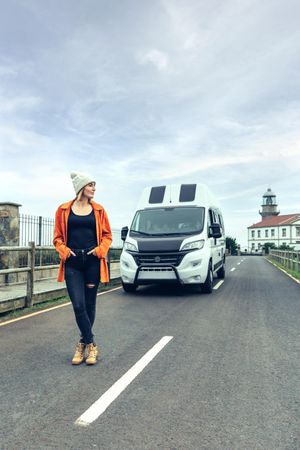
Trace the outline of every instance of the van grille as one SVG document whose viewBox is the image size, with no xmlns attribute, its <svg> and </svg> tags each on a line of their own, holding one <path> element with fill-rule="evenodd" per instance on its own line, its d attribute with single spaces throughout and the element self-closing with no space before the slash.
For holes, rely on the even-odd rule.
<svg viewBox="0 0 300 450">
<path fill-rule="evenodd" d="M 135 261 L 138 266 L 145 265 L 167 265 L 178 266 L 181 262 L 186 253 L 185 252 L 183 253 L 146 253 L 135 255 L 132 254 L 133 258 L 134 256 Z"/>
</svg>

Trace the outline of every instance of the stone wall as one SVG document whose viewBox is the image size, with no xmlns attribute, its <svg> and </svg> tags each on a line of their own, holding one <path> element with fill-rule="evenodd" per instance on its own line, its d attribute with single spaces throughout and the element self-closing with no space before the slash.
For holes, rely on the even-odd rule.
<svg viewBox="0 0 300 450">
<path fill-rule="evenodd" d="M 19 246 L 19 207 L 22 205 L 18 204 L 9 202 L 0 202 L 0 246 Z M 9 268 L 18 267 L 18 252 L 10 252 L 0 253 L 0 269 L 4 269 Z M 1 275 L 2 280 L 1 281 L 7 284 L 16 282 L 18 278 L 16 274 Z"/>
</svg>

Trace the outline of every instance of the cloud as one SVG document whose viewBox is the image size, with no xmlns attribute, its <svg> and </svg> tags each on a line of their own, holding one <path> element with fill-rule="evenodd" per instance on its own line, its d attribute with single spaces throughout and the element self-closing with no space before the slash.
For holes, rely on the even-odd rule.
<svg viewBox="0 0 300 450">
<path fill-rule="evenodd" d="M 17 113 L 26 109 L 31 109 L 35 108 L 41 104 L 42 99 L 38 97 L 30 96 L 7 97 L 0 93 L 0 114 L 6 113 L 4 114 L 15 112 L 13 113 Z"/>
<path fill-rule="evenodd" d="M 16 76 L 18 72 L 17 68 L 12 66 L 6 65 L 1 65 L 0 63 L 0 78 L 13 77 L 15 77 Z"/>
<path fill-rule="evenodd" d="M 74 169 L 95 173 L 98 181 L 97 195 L 110 212 L 112 223 L 117 226 L 129 222 L 140 192 L 146 184 L 199 181 L 207 184 L 222 201 L 228 233 L 236 233 L 239 239 L 245 240 L 245 227 L 256 221 L 262 194 L 270 186 L 278 196 L 281 210 L 287 212 L 289 204 L 295 211 L 298 202 L 300 158 L 300 132 L 299 64 L 300 36 L 298 21 L 299 3 L 293 0 L 288 8 L 280 1 L 235 1 L 155 0 L 151 2 L 137 2 L 134 9 L 129 0 L 120 3 L 91 1 L 88 8 L 83 2 L 64 1 L 57 16 L 57 2 L 49 2 L 46 6 L 35 0 L 22 1 L 5 4 L 0 20 L 0 146 L 1 168 L 0 187 L 2 194 L 22 202 L 25 208 L 46 215 L 51 213 L 58 203 L 73 195 L 68 172 Z M 9 31 L 13 28 L 18 30 L 13 37 Z"/>
<path fill-rule="evenodd" d="M 169 64 L 169 59 L 166 53 L 163 52 L 157 49 L 151 49 L 147 51 L 138 55 L 137 59 L 139 63 L 140 64 L 144 65 L 149 63 L 153 65 L 160 71 L 164 71 L 168 68 Z"/>
</svg>

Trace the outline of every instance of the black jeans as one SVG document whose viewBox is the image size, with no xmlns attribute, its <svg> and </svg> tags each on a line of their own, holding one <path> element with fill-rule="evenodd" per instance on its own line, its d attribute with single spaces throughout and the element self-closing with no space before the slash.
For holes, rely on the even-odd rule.
<svg viewBox="0 0 300 450">
<path fill-rule="evenodd" d="M 88 344 L 93 342 L 93 337 L 92 328 L 94 323 L 96 311 L 96 301 L 97 291 L 100 280 L 100 260 L 94 255 L 87 255 L 87 252 L 91 249 L 71 249 L 77 256 L 71 256 L 66 260 L 65 267 L 65 276 L 66 284 L 69 296 L 72 303 L 75 315 L 76 321 L 81 333 L 81 342 Z"/>
</svg>

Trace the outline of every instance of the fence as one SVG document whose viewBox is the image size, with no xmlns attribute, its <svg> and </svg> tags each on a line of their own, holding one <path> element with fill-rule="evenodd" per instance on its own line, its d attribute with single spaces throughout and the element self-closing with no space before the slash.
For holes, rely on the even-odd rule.
<svg viewBox="0 0 300 450">
<path fill-rule="evenodd" d="M 35 216 L 24 214 L 20 214 L 19 219 L 19 246 L 28 246 L 29 242 L 35 242 L 36 245 L 41 246 L 50 246 L 52 245 L 54 226 L 54 218 L 47 218 L 40 216 Z M 112 228 L 113 239 L 112 248 L 122 248 L 123 242 L 121 239 L 121 233 L 119 229 Z"/>
<path fill-rule="evenodd" d="M 19 219 L 19 246 L 27 246 L 29 242 L 35 242 L 36 245 L 41 246 L 47 246 L 52 245 L 54 225 L 54 219 L 49 218 L 45 218 L 41 216 L 36 216 L 24 214 L 20 214 Z"/>
<path fill-rule="evenodd" d="M 300 251 L 292 251 L 278 250 L 270 249 L 270 250 L 269 254 L 271 258 L 281 264 L 285 267 L 292 270 L 297 272 L 300 273 Z"/>
<path fill-rule="evenodd" d="M 52 271 L 50 270 L 55 269 L 55 278 L 57 273 L 59 258 L 56 251 L 53 246 L 42 246 L 36 247 L 34 242 L 30 242 L 28 246 L 14 246 L 0 247 L 0 254 L 10 255 L 12 252 L 16 255 L 14 267 L 4 268 L 3 270 L 0 265 L 0 276 L 5 278 L 9 276 L 28 273 L 24 283 L 27 283 L 26 292 L 25 306 L 29 307 L 33 305 L 34 284 L 37 272 Z M 109 276 L 111 276 L 111 265 L 119 262 L 118 256 L 116 256 L 117 250 L 109 250 L 107 257 Z M 20 253 L 23 253 L 24 265 L 20 267 L 18 263 Z M 47 255 L 48 261 L 47 260 L 42 261 L 43 265 L 41 263 L 41 259 L 40 254 Z M 7 280 L 4 284 L 5 286 L 10 284 Z"/>
</svg>

